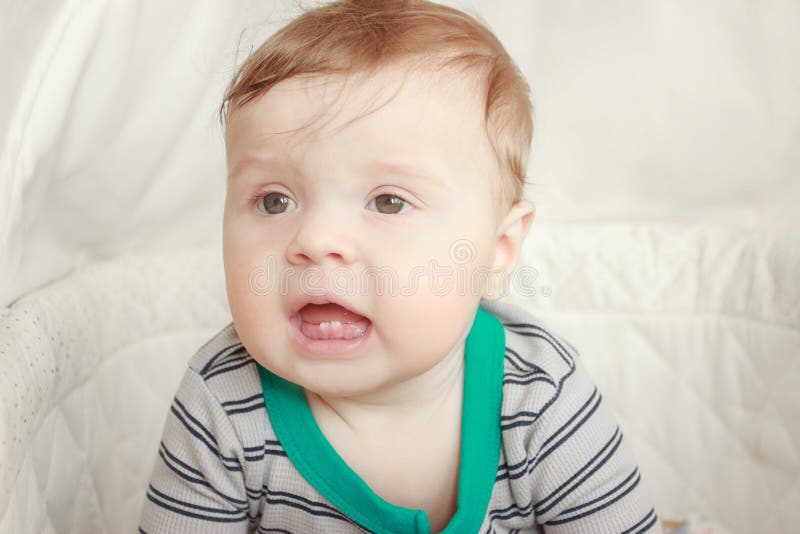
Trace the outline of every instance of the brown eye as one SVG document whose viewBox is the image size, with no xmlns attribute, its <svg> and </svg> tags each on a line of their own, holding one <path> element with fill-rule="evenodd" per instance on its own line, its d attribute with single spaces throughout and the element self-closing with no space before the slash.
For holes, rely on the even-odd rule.
<svg viewBox="0 0 800 534">
<path fill-rule="evenodd" d="M 294 205 L 294 201 L 284 194 L 279 192 L 275 192 L 262 196 L 259 202 L 259 207 L 264 211 L 270 214 L 278 214 L 290 211 L 287 207 Z"/>
<path fill-rule="evenodd" d="M 410 207 L 407 201 L 396 195 L 390 194 L 381 194 L 376 197 L 368 206 L 376 205 L 375 206 L 374 210 L 386 214 L 397 214 L 408 210 L 404 210 L 404 207 Z"/>
</svg>

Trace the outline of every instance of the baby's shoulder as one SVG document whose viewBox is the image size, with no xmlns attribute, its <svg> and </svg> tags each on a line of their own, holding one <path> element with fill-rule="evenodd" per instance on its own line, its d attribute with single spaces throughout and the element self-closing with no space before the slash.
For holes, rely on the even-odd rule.
<svg viewBox="0 0 800 534">
<path fill-rule="evenodd" d="M 506 344 L 504 362 L 502 417 L 501 425 L 504 432 L 515 430 L 514 434 L 532 432 L 557 412 L 570 411 L 574 404 L 591 392 L 593 387 L 581 369 L 578 350 L 532 313 L 511 303 L 500 301 L 493 301 L 481 305 L 503 324 Z"/>
<path fill-rule="evenodd" d="M 231 322 L 210 338 L 204 345 L 200 347 L 189 361 L 189 367 L 204 377 L 215 371 L 219 371 L 223 365 L 224 366 L 237 358 L 247 355 L 249 356 L 236 331 L 233 323 Z"/>
<path fill-rule="evenodd" d="M 575 348 L 534 314 L 517 305 L 502 301 L 491 301 L 480 304 L 484 309 L 492 314 L 502 323 L 505 337 L 504 385 L 530 386 L 535 383 L 537 387 L 521 388 L 516 389 L 535 390 L 542 393 L 554 394 L 564 382 L 574 373 L 579 355 Z"/>
<path fill-rule="evenodd" d="M 223 328 L 201 347 L 197 351 L 189 361 L 187 372 L 196 376 L 192 382 L 199 385 L 221 405 L 228 417 L 237 415 L 236 421 L 249 413 L 263 411 L 256 417 L 263 420 L 264 403 L 261 384 L 256 363 L 239 338 L 232 322 Z"/>
</svg>

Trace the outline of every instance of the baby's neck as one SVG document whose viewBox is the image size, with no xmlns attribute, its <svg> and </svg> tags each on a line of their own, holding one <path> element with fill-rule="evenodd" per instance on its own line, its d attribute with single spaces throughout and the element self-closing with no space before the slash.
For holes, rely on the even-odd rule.
<svg viewBox="0 0 800 534">
<path fill-rule="evenodd" d="M 399 431 L 404 428 L 413 428 L 417 425 L 435 418 L 443 410 L 451 411 L 453 394 L 461 398 L 464 373 L 464 340 L 462 339 L 447 355 L 432 368 L 420 375 L 382 390 L 359 396 L 343 397 L 322 397 L 306 389 L 306 396 L 313 413 L 318 417 L 337 420 L 345 425 L 349 431 L 357 435 L 375 432 L 376 429 L 393 429 Z"/>
<path fill-rule="evenodd" d="M 457 491 L 460 457 L 461 419 L 464 371 L 464 340 L 431 369 L 415 378 L 366 396 L 341 398 L 324 398 L 306 391 L 310 406 L 322 432 L 342 458 L 376 494 L 392 504 L 411 509 L 422 509 L 426 511 L 433 532 L 438 532 L 445 526 L 457 509 Z"/>
</svg>

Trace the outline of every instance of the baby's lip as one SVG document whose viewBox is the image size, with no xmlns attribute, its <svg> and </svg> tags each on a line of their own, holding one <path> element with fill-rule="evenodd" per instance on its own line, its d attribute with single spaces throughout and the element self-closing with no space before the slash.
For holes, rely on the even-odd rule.
<svg viewBox="0 0 800 534">
<path fill-rule="evenodd" d="M 298 313 L 302 308 L 308 304 L 323 304 L 332 303 L 340 306 L 355 314 L 363 316 L 366 318 L 368 317 L 358 309 L 338 296 L 330 293 L 326 293 L 322 295 L 303 295 L 296 299 L 293 303 L 290 310 L 290 317 L 292 317 Z"/>
</svg>

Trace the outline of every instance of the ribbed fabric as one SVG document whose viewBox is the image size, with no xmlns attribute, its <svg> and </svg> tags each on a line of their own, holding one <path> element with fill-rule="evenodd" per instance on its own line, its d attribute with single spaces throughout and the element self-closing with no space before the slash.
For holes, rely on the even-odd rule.
<svg viewBox="0 0 800 534">
<path fill-rule="evenodd" d="M 504 302 L 482 302 L 480 306 L 503 322 L 506 342 L 501 419 L 502 445 L 492 494 L 480 532 L 534 532 L 590 534 L 617 533 L 661 533 L 657 517 L 617 422 L 583 368 L 576 352 L 567 342 L 543 327 L 538 319 L 520 308 Z M 289 460 L 272 430 L 265 407 L 257 366 L 239 340 L 232 323 L 199 350 L 191 360 L 168 415 L 142 514 L 140 533 L 353 533 L 366 531 L 330 503 L 300 475 Z"/>
</svg>

